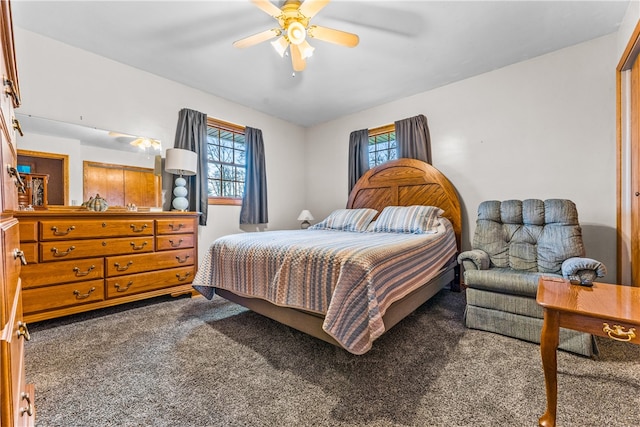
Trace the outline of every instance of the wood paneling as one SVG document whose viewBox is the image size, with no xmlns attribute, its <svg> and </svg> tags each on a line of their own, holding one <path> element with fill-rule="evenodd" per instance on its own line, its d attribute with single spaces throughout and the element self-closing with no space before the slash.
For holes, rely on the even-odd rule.
<svg viewBox="0 0 640 427">
<path fill-rule="evenodd" d="M 161 177 L 154 174 L 154 169 L 84 161 L 83 171 L 83 196 L 85 201 L 97 194 L 106 199 L 109 206 L 124 206 L 131 204 L 141 207 L 161 206 Z"/>
</svg>

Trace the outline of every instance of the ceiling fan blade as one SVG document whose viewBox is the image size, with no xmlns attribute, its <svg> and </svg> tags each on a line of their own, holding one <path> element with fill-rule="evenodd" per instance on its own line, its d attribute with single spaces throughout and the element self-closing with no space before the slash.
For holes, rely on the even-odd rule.
<svg viewBox="0 0 640 427">
<path fill-rule="evenodd" d="M 340 45 L 350 47 L 354 47 L 358 45 L 359 41 L 359 37 L 355 34 L 342 31 L 320 26 L 312 25 L 308 30 L 308 35 L 313 38 Z"/>
<path fill-rule="evenodd" d="M 314 16 L 323 8 L 329 3 L 329 0 L 304 0 L 302 4 L 298 10 L 301 14 L 308 18 L 312 18 Z"/>
<path fill-rule="evenodd" d="M 290 44 L 290 50 L 292 59 L 292 63 L 294 71 L 299 72 L 303 71 L 306 67 L 306 62 L 302 55 L 302 54 L 298 45 Z"/>
<path fill-rule="evenodd" d="M 255 34 L 234 42 L 233 46 L 237 48 L 246 48 L 279 36 L 283 32 L 279 29 L 270 29 L 259 33 Z"/>
<path fill-rule="evenodd" d="M 113 131 L 109 131 L 108 134 L 110 136 L 116 138 L 120 137 L 131 138 L 137 138 L 137 136 L 122 133 Z"/>
<path fill-rule="evenodd" d="M 252 3 L 259 8 L 268 14 L 277 19 L 282 14 L 282 10 L 276 6 L 268 0 L 251 0 Z"/>
</svg>

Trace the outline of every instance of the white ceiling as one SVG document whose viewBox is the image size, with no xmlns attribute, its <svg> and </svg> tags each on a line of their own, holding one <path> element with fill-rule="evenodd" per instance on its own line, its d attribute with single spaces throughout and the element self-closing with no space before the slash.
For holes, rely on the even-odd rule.
<svg viewBox="0 0 640 427">
<path fill-rule="evenodd" d="M 312 19 L 312 23 L 359 34 L 361 42 L 356 48 L 348 48 L 310 39 L 316 49 L 305 70 L 292 77 L 291 61 L 279 56 L 267 42 L 242 50 L 232 47 L 232 41 L 277 26 L 276 21 L 247 0 L 171 1 L 36 1 L 12 0 L 14 25 L 207 92 L 302 126 L 309 126 L 438 87 L 585 41 L 615 32 L 623 19 L 629 1 L 332 1 Z"/>
</svg>

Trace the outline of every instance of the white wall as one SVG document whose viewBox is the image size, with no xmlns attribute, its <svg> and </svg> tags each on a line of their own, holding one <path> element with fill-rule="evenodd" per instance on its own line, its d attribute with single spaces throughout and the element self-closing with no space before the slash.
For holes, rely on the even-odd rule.
<svg viewBox="0 0 640 427">
<path fill-rule="evenodd" d="M 269 229 L 294 228 L 300 226 L 296 216 L 304 207 L 304 181 L 296 178 L 304 175 L 304 129 L 297 126 L 180 84 L 70 46 L 16 27 L 14 30 L 22 101 L 21 113 L 131 134 L 150 136 L 162 140 L 163 150 L 173 147 L 179 109 L 190 108 L 222 120 L 262 129 L 265 144 L 269 206 Z M 222 235 L 241 232 L 239 225 L 239 206 L 210 206 L 207 225 L 199 229 L 199 256 L 201 260 L 212 240 Z M 37 150 L 53 152 L 67 143 L 52 141 L 51 145 Z M 80 167 L 79 156 L 69 168 Z M 123 153 L 125 163 L 129 154 Z"/>
<path fill-rule="evenodd" d="M 348 146 L 349 133 L 354 130 L 375 127 L 423 113 L 429 121 L 432 143 L 433 165 L 444 173 L 458 190 L 463 206 L 463 248 L 468 250 L 473 235 L 477 205 L 484 200 L 568 198 L 577 204 L 588 256 L 602 260 L 610 270 L 604 281 L 614 282 L 616 277 L 615 97 L 616 35 L 613 34 L 446 86 L 374 108 L 308 129 L 306 156 L 315 160 L 307 163 L 307 207 L 319 218 L 347 204 Z"/>
<path fill-rule="evenodd" d="M 630 0 L 627 10 L 618 30 L 617 44 L 616 49 L 618 61 L 620 59 L 634 31 L 640 17 L 640 0 Z"/>
</svg>

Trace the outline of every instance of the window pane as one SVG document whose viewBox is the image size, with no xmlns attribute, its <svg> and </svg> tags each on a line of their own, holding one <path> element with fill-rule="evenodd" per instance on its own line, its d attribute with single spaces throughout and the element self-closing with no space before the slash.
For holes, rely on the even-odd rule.
<svg viewBox="0 0 640 427">
<path fill-rule="evenodd" d="M 375 135 L 369 137 L 369 167 L 372 168 L 393 159 L 397 159 L 397 143 L 395 139 L 395 131 L 391 131 Z"/>
<path fill-rule="evenodd" d="M 212 163 L 209 165 L 208 176 L 210 178 L 220 179 L 221 177 L 220 165 L 218 164 Z"/>
<path fill-rule="evenodd" d="M 233 163 L 233 150 L 229 148 L 223 147 L 221 147 L 221 156 L 220 161 L 224 163 Z"/>
<path fill-rule="evenodd" d="M 221 191 L 221 182 L 217 180 L 212 180 L 210 181 L 209 182 L 209 195 L 213 197 L 220 197 L 222 196 Z"/>
<path fill-rule="evenodd" d="M 240 132 L 226 128 L 214 126 L 208 126 L 208 136 L 207 140 L 208 146 L 208 174 L 209 180 L 208 187 L 209 197 L 241 198 L 244 191 L 245 171 L 246 156 L 245 155 L 245 135 Z"/>
</svg>

